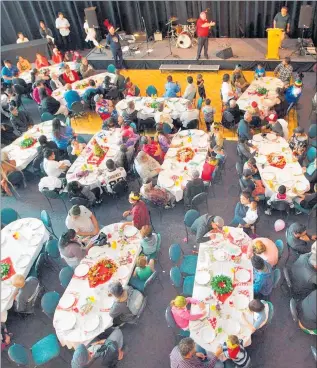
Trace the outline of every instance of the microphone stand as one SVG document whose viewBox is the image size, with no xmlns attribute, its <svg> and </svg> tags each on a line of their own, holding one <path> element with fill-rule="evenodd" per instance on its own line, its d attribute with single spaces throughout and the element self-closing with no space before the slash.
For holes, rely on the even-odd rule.
<svg viewBox="0 0 317 368">
<path fill-rule="evenodd" d="M 141 16 L 142 21 L 143 23 L 143 27 L 146 34 L 146 45 L 147 51 L 146 49 L 146 54 L 149 55 L 150 51 L 149 52 L 148 39 L 148 35 L 146 26 L 143 16 Z"/>
<path fill-rule="evenodd" d="M 169 47 L 170 53 L 165 57 L 163 58 L 165 59 L 170 56 L 172 56 L 174 58 L 180 58 L 179 55 L 173 54 L 172 50 L 171 41 L 172 22 L 171 20 L 165 25 L 168 25 L 168 29 L 167 34 L 168 32 Z"/>
</svg>

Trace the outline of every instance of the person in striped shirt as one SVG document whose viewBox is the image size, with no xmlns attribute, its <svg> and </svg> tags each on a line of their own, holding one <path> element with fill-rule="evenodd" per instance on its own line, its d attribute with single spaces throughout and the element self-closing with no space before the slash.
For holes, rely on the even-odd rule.
<svg viewBox="0 0 317 368">
<path fill-rule="evenodd" d="M 229 335 L 227 341 L 223 343 L 222 348 L 222 352 L 226 358 L 231 360 L 234 364 L 234 368 L 251 368 L 251 359 L 243 345 L 243 340 L 239 339 L 237 336 L 233 335 Z"/>
</svg>

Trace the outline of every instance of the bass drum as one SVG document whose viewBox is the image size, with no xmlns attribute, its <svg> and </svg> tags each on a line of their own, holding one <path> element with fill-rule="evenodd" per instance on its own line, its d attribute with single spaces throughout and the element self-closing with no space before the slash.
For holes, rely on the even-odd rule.
<svg viewBox="0 0 317 368">
<path fill-rule="evenodd" d="M 189 48 L 192 46 L 192 37 L 190 33 L 188 32 L 183 31 L 178 37 L 176 46 L 184 49 Z"/>
</svg>

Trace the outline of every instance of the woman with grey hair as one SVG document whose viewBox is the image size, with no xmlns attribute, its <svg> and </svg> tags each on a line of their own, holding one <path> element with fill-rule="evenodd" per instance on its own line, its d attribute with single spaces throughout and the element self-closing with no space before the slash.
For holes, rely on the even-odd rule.
<svg viewBox="0 0 317 368">
<path fill-rule="evenodd" d="M 174 195 L 164 189 L 160 188 L 157 186 L 153 186 L 153 183 L 151 178 L 146 178 L 143 182 L 143 184 L 140 190 L 140 193 L 144 199 L 148 200 L 159 206 L 161 206 L 167 209 L 174 207 L 175 207 L 175 202 L 176 200 Z"/>
<path fill-rule="evenodd" d="M 136 157 L 134 163 L 135 168 L 140 177 L 144 180 L 144 179 L 148 178 L 152 178 L 158 175 L 161 170 L 161 166 L 160 165 L 156 160 L 146 153 L 142 151 L 140 151 Z"/>
<path fill-rule="evenodd" d="M 184 205 L 186 206 L 190 206 L 192 199 L 197 195 L 205 191 L 204 181 L 200 178 L 200 174 L 198 170 L 193 170 L 191 174 L 192 178 L 192 180 L 188 181 L 185 188 L 184 193 Z"/>
</svg>

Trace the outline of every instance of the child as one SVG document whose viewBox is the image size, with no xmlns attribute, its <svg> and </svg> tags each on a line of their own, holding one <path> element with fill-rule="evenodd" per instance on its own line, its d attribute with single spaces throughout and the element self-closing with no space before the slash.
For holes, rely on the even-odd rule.
<svg viewBox="0 0 317 368">
<path fill-rule="evenodd" d="M 249 207 L 248 212 L 247 210 L 246 216 L 242 219 L 247 223 L 245 224 L 250 225 L 250 227 L 252 231 L 253 235 L 255 232 L 255 228 L 254 224 L 258 218 L 257 209 L 257 203 L 256 201 L 252 201 L 248 207 Z M 239 225 L 239 227 L 242 227 L 242 225 Z"/>
<path fill-rule="evenodd" d="M 136 263 L 137 264 L 137 268 L 136 266 L 133 276 L 138 278 L 139 279 L 144 282 L 150 277 L 155 270 L 154 267 L 154 259 L 150 259 L 148 263 L 147 260 L 148 259 L 144 256 L 139 256 Z"/>
<path fill-rule="evenodd" d="M 246 350 L 243 345 L 243 340 L 239 340 L 237 336 L 233 335 L 229 335 L 226 342 L 223 343 L 222 347 L 223 353 L 225 357 L 231 360 L 235 363 L 235 367 L 243 368 L 247 368 L 251 367 L 251 360 Z"/>
<path fill-rule="evenodd" d="M 209 159 L 207 158 L 203 166 L 202 174 L 201 175 L 201 179 L 205 182 L 210 182 L 212 178 L 212 174 L 216 167 L 218 163 L 218 162 L 216 159 L 212 158 Z"/>
<path fill-rule="evenodd" d="M 214 148 L 213 152 L 216 154 L 215 158 L 222 163 L 224 162 L 226 158 L 226 153 L 225 155 L 224 149 L 217 145 Z"/>
<path fill-rule="evenodd" d="M 198 74 L 197 76 L 197 80 L 198 92 L 199 96 L 203 99 L 206 99 L 206 94 L 204 86 L 204 81 L 201 74 Z"/>
<path fill-rule="evenodd" d="M 154 259 L 156 256 L 157 249 L 159 245 L 159 238 L 157 234 L 153 233 L 152 232 L 152 228 L 150 225 L 146 225 L 141 228 L 141 229 L 140 233 L 142 238 L 141 243 L 142 250 L 144 254 L 145 255 L 146 255 L 148 259 Z"/>
<path fill-rule="evenodd" d="M 258 63 L 257 68 L 255 70 L 255 79 L 262 78 L 260 77 L 265 77 L 265 71 L 264 67 L 262 63 Z"/>
<path fill-rule="evenodd" d="M 200 319 L 206 315 L 206 308 L 204 303 L 190 297 L 186 298 L 183 296 L 178 296 L 170 302 L 171 307 L 171 311 L 176 324 L 180 328 L 184 330 L 188 330 L 189 321 L 194 321 Z M 189 303 L 193 304 L 197 304 L 201 310 L 201 313 L 195 314 L 191 314 L 190 310 L 186 308 Z"/>
<path fill-rule="evenodd" d="M 280 185 L 278 189 L 278 193 L 274 193 L 271 197 L 267 202 L 267 203 L 269 207 L 265 210 L 265 214 L 270 215 L 271 215 L 271 210 L 270 206 L 272 202 L 281 201 L 285 201 L 290 204 L 290 208 L 294 208 L 294 204 L 292 200 L 286 193 L 286 188 L 284 185 Z"/>
<path fill-rule="evenodd" d="M 74 155 L 79 156 L 80 154 L 86 146 L 86 144 L 82 143 L 80 143 L 76 140 L 74 140 L 71 142 L 72 150 L 71 154 Z"/>
<path fill-rule="evenodd" d="M 214 121 L 214 115 L 216 111 L 211 105 L 211 100 L 206 98 L 205 105 L 202 109 L 203 114 L 205 122 L 207 127 L 207 131 L 210 131 L 210 128 Z"/>
</svg>

